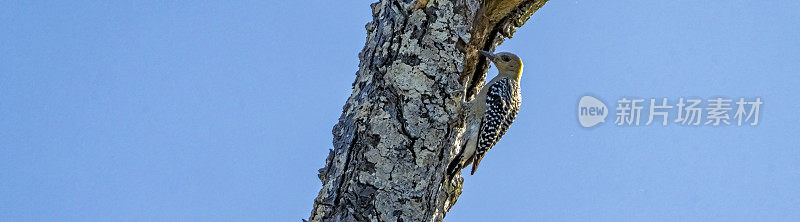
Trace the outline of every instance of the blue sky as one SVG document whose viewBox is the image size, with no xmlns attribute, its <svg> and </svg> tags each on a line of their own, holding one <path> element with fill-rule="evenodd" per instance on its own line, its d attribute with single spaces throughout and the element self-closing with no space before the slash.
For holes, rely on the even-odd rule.
<svg viewBox="0 0 800 222">
<path fill-rule="evenodd" d="M 308 216 L 321 182 L 315 177 L 331 147 L 331 131 L 350 92 L 365 35 L 364 24 L 370 20 L 369 2 L 329 2 L 255 1 L 188 3 L 159 1 L 119 2 L 77 1 L 73 2 L 7 1 L 0 3 L 0 164 L 0 218 L 10 221 L 297 221 Z M 800 160 L 798 74 L 800 70 L 800 1 L 557 1 L 548 4 L 498 50 L 515 52 L 524 59 L 522 111 L 512 129 L 482 162 L 479 173 L 466 177 L 463 194 L 446 221 L 530 220 L 565 221 L 800 221 Z M 686 127 L 681 125 L 622 127 L 607 123 L 586 130 L 577 123 L 576 102 L 583 95 L 594 95 L 613 108 L 618 98 L 669 98 L 672 104 L 680 97 L 715 98 L 761 97 L 762 101 L 759 126 Z"/>
</svg>

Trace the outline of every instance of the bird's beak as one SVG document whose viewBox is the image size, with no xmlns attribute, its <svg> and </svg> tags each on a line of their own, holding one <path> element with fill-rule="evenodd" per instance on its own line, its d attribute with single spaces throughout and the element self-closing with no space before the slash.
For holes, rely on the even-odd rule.
<svg viewBox="0 0 800 222">
<path fill-rule="evenodd" d="M 482 50 L 479 50 L 480 54 L 481 54 L 486 57 L 491 61 L 495 60 L 494 59 L 494 55 L 490 52 Z"/>
</svg>

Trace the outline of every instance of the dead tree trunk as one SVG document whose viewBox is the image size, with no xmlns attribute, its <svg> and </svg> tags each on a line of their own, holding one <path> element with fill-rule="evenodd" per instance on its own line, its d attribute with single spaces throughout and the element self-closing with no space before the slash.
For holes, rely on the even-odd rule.
<svg viewBox="0 0 800 222">
<path fill-rule="evenodd" d="M 446 167 L 455 155 L 463 128 L 462 101 L 472 97 L 482 84 L 488 67 L 488 62 L 478 56 L 477 49 L 491 51 L 505 39 L 511 37 L 516 28 L 522 26 L 534 12 L 544 5 L 547 0 L 382 0 L 371 5 L 374 20 L 366 24 L 367 35 L 366 44 L 359 55 L 360 63 L 352 93 L 343 108 L 343 112 L 333 130 L 334 146 L 318 176 L 324 185 L 315 200 L 310 221 L 441 221 L 460 195 L 463 179 L 459 176 L 450 182 L 446 175 Z"/>
</svg>

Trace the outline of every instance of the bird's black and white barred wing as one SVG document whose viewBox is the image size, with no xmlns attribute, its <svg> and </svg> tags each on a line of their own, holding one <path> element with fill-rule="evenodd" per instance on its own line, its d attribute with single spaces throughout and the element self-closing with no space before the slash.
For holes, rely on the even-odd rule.
<svg viewBox="0 0 800 222">
<path fill-rule="evenodd" d="M 519 85 L 513 80 L 509 80 L 509 87 L 511 87 L 510 94 L 508 103 L 510 106 L 509 112 L 506 116 L 505 120 L 501 127 L 496 141 L 499 141 L 502 137 L 507 131 L 515 119 L 519 111 L 521 102 L 521 95 Z"/>
<path fill-rule="evenodd" d="M 518 85 L 515 80 L 504 78 L 497 81 L 491 86 L 487 92 L 485 113 L 481 123 L 476 152 L 473 160 L 473 164 L 471 174 L 474 174 L 480 162 L 488 150 L 490 150 L 503 136 L 513 122 L 518 112 L 520 104 L 520 93 Z"/>
</svg>

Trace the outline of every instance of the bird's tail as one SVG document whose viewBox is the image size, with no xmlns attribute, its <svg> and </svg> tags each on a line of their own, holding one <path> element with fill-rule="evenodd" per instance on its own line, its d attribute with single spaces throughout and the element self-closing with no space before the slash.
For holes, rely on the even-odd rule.
<svg viewBox="0 0 800 222">
<path fill-rule="evenodd" d="M 449 165 L 447 169 L 447 172 L 449 176 L 449 178 L 453 178 L 458 171 L 464 167 L 462 166 L 461 165 L 461 158 L 463 158 L 461 154 L 459 154 Z"/>
<path fill-rule="evenodd" d="M 465 151 L 466 147 L 469 143 L 469 141 L 474 132 L 475 128 L 474 124 L 470 125 L 469 121 L 466 128 L 461 138 L 459 153 L 450 163 L 447 168 L 447 172 L 450 178 L 451 179 L 463 169 L 472 163 L 474 155 L 472 153 L 470 157 L 465 157 Z M 472 107 L 472 102 L 468 102 L 463 105 L 469 109 Z M 469 113 L 470 111 L 468 110 L 465 112 Z"/>
<path fill-rule="evenodd" d="M 475 157 L 474 161 L 473 159 L 472 168 L 470 174 L 470 175 L 474 175 L 482 159 L 482 155 L 479 157 Z"/>
<path fill-rule="evenodd" d="M 461 170 L 472 161 L 470 160 L 465 161 L 462 159 L 466 157 L 464 157 L 464 152 L 467 144 L 467 140 L 466 139 L 462 141 L 460 145 L 459 154 L 452 160 L 447 169 L 447 172 L 451 180 L 460 170 Z M 470 135 L 468 134 L 464 133 L 466 134 L 464 135 Z"/>
</svg>

